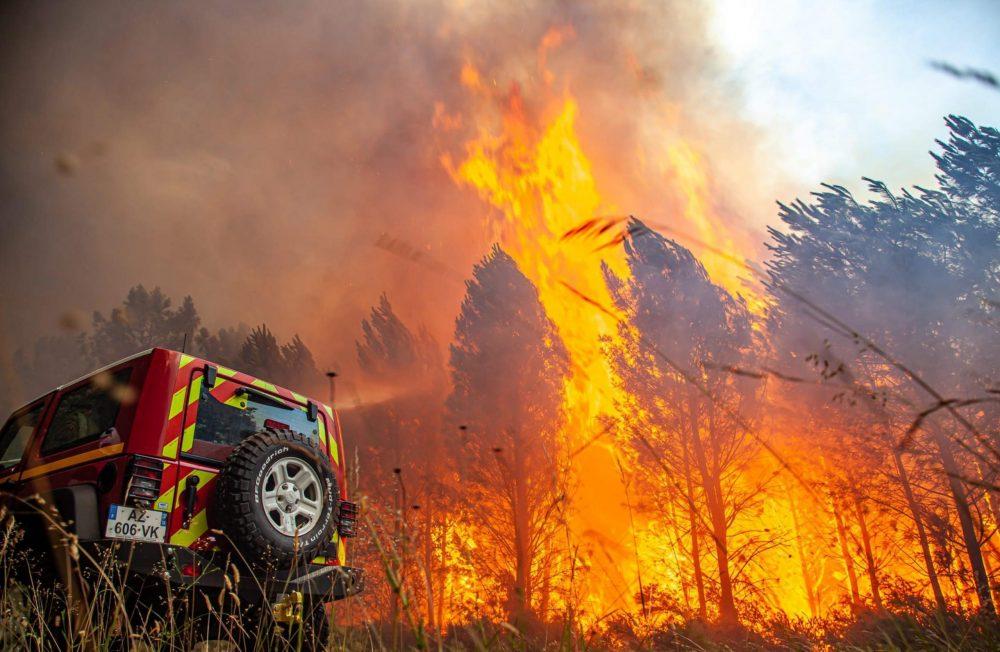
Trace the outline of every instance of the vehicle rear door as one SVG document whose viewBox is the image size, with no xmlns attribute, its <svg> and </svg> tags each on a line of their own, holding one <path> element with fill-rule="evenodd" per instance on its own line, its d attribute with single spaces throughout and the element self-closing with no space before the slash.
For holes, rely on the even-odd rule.
<svg viewBox="0 0 1000 652">
<path fill-rule="evenodd" d="M 192 369 L 184 410 L 184 418 L 178 451 L 178 481 L 175 490 L 170 543 L 196 549 L 214 548 L 217 543 L 209 532 L 209 513 L 215 493 L 216 478 L 229 455 L 248 436 L 267 428 L 288 429 L 312 438 L 325 450 L 328 430 L 325 419 L 316 409 L 311 415 L 305 398 L 231 369 L 206 365 Z"/>
</svg>

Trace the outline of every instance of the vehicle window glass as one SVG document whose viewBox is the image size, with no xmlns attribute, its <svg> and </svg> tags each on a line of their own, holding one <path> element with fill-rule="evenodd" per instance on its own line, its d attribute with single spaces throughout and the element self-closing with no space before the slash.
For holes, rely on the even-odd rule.
<svg viewBox="0 0 1000 652">
<path fill-rule="evenodd" d="M 41 449 L 43 455 L 96 438 L 114 427 L 121 405 L 121 398 L 129 394 L 122 389 L 127 387 L 132 368 L 126 368 L 107 376 L 102 376 L 103 382 L 91 382 L 64 394 L 59 401 Z"/>
<path fill-rule="evenodd" d="M 45 404 L 41 403 L 27 411 L 12 417 L 0 432 L 0 470 L 9 468 L 17 464 L 21 459 L 32 434 L 37 426 L 44 410 Z"/>
<path fill-rule="evenodd" d="M 221 402 L 206 391 L 202 394 L 198 409 L 193 442 L 190 453 L 222 461 L 226 458 L 233 448 L 248 436 L 266 428 L 287 429 L 301 434 L 313 440 L 315 445 L 318 441 L 318 425 L 316 421 L 310 421 L 305 410 L 295 407 L 285 407 L 269 400 L 256 398 L 253 394 L 243 394 L 229 404 Z"/>
</svg>

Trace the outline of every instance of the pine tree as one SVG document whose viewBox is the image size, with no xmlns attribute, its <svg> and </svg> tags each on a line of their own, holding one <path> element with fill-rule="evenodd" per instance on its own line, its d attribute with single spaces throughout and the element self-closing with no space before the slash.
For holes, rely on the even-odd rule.
<svg viewBox="0 0 1000 652">
<path fill-rule="evenodd" d="M 200 355 L 209 360 L 228 366 L 238 366 L 239 357 L 243 346 L 249 335 L 250 329 L 246 324 L 240 322 L 239 326 L 222 328 L 213 333 L 203 326 L 195 337 L 195 349 Z"/>
<path fill-rule="evenodd" d="M 140 284 L 130 289 L 122 305 L 112 309 L 108 317 L 97 311 L 93 313 L 92 332 L 89 341 L 91 355 L 100 366 L 149 348 L 160 346 L 179 350 L 186 342 L 189 347 L 193 346 L 194 334 L 199 326 L 200 320 L 191 297 L 185 297 L 180 308 L 172 309 L 172 300 L 157 287 L 150 291 Z"/>
<path fill-rule="evenodd" d="M 745 303 L 711 282 L 704 268 L 687 249 L 647 229 L 640 221 L 631 221 L 623 244 L 630 274 L 624 280 L 605 270 L 609 291 L 616 306 L 625 316 L 616 341 L 608 341 L 606 351 L 629 404 L 620 406 L 622 432 L 636 452 L 641 472 L 658 492 L 675 500 L 686 515 L 701 617 L 705 615 L 705 594 L 700 555 L 703 534 L 714 550 L 717 568 L 719 617 L 725 622 L 737 621 L 732 563 L 739 541 L 732 533 L 734 520 L 753 507 L 760 486 L 748 484 L 740 478 L 757 447 L 748 428 L 760 392 L 752 384 L 727 370 L 744 364 L 753 350 L 751 319 Z"/>
<path fill-rule="evenodd" d="M 491 557 L 479 559 L 479 570 L 507 590 L 506 611 L 511 619 L 524 618 L 531 610 L 540 567 L 540 553 L 552 540 L 562 500 L 561 483 L 563 476 L 559 430 L 563 420 L 562 409 L 564 385 L 568 372 L 568 355 L 554 326 L 541 305 L 537 291 L 509 255 L 496 246 L 474 269 L 457 322 L 450 358 L 453 389 L 447 403 L 451 421 L 461 427 L 462 438 L 452 446 L 464 505 L 463 514 L 490 543 L 477 549 Z"/>
<path fill-rule="evenodd" d="M 273 382 L 283 383 L 285 375 L 284 360 L 281 348 L 275 336 L 269 329 L 266 324 L 262 324 L 252 329 L 241 349 L 239 359 L 240 370 Z"/>
<path fill-rule="evenodd" d="M 771 229 L 770 286 L 777 300 L 768 325 L 780 363 L 788 374 L 813 371 L 823 386 L 803 385 L 793 391 L 824 401 L 846 396 L 871 413 L 871 429 L 888 428 L 882 446 L 888 451 L 904 441 L 906 453 L 937 460 L 939 490 L 949 493 L 982 609 L 995 612 L 980 540 L 985 528 L 976 514 L 988 512 L 1000 497 L 993 484 L 1000 468 L 995 438 L 1000 412 L 992 401 L 967 412 L 940 400 L 974 399 L 986 395 L 998 380 L 1000 313 L 995 297 L 1000 277 L 1000 133 L 953 116 L 946 120 L 952 134 L 937 156 L 939 190 L 917 189 L 894 194 L 881 182 L 868 180 L 873 199 L 863 204 L 842 186 L 827 186 L 810 200 L 780 206 L 784 230 Z M 914 521 L 930 582 L 937 583 L 922 510 L 908 484 L 905 461 L 892 451 L 907 509 Z M 988 487 L 988 505 L 976 505 L 982 485 Z M 931 415 L 917 419 L 922 410 L 936 406 Z M 1000 508 L 992 517 L 1000 524 Z"/>
</svg>

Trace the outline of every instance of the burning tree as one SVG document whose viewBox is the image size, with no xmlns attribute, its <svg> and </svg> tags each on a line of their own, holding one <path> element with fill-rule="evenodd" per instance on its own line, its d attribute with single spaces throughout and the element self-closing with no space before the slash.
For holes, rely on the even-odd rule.
<svg viewBox="0 0 1000 652">
<path fill-rule="evenodd" d="M 452 421 L 459 429 L 459 440 L 450 447 L 460 482 L 461 516 L 471 527 L 473 539 L 465 542 L 480 576 L 506 591 L 505 610 L 510 618 L 523 620 L 534 608 L 540 593 L 547 594 L 542 552 L 551 549 L 566 499 L 563 492 L 564 462 L 559 433 L 564 416 L 562 412 L 564 386 L 568 373 L 568 356 L 554 326 L 542 307 L 535 286 L 524 276 L 510 256 L 497 246 L 474 269 L 457 322 L 450 360 L 453 390 L 446 404 Z"/>
<path fill-rule="evenodd" d="M 730 367 L 739 366 L 753 351 L 751 317 L 744 303 L 710 281 L 704 268 L 688 250 L 632 221 L 624 245 L 630 275 L 622 279 L 606 269 L 607 285 L 617 308 L 625 315 L 616 340 L 607 339 L 607 352 L 627 400 L 619 407 L 621 432 L 636 454 L 636 462 L 647 482 L 676 504 L 687 519 L 677 527 L 688 530 L 691 564 L 701 618 L 706 616 L 706 574 L 703 570 L 704 540 L 715 553 L 718 615 L 725 622 L 737 621 L 734 581 L 758 553 L 770 546 L 769 538 L 736 525 L 741 514 L 753 510 L 761 485 L 747 480 L 747 473 L 757 447 L 748 422 L 754 412 L 760 395 L 753 382 L 727 372 Z"/>
<path fill-rule="evenodd" d="M 1000 194 L 997 190 L 1000 161 L 1000 132 L 951 116 L 951 137 L 937 157 L 940 189 L 893 194 L 881 182 L 869 181 L 875 199 L 862 205 L 843 187 L 828 186 L 809 203 L 782 205 L 780 216 L 788 231 L 771 230 L 770 288 L 778 300 L 769 327 L 784 367 L 794 374 L 809 368 L 818 382 L 794 383 L 790 395 L 835 399 L 868 412 L 867 429 L 885 432 L 879 444 L 892 464 L 921 548 L 921 556 L 938 605 L 944 604 L 925 522 L 931 515 L 920 503 L 908 476 L 915 462 L 903 456 L 933 460 L 938 470 L 935 481 L 951 500 L 951 518 L 957 519 L 960 543 L 982 610 L 995 612 L 982 545 L 999 522 L 1000 511 L 981 519 L 995 502 L 995 479 L 998 466 L 996 398 L 997 343 L 1000 332 L 995 294 L 1000 278 Z M 845 458 L 862 443 L 855 438 L 840 438 Z M 834 421 L 841 430 L 847 419 Z"/>
</svg>

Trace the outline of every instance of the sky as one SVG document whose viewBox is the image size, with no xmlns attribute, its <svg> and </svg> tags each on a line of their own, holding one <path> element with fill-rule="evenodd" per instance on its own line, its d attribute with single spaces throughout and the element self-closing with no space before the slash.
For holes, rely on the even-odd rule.
<svg viewBox="0 0 1000 652">
<path fill-rule="evenodd" d="M 349 362 L 361 319 L 384 291 L 409 323 L 425 323 L 442 342 L 448 339 L 464 287 L 412 262 L 416 251 L 465 275 L 489 247 L 484 202 L 452 180 L 441 164 L 442 152 L 462 157 L 462 144 L 480 134 L 514 87 L 520 88 L 529 111 L 543 116 L 546 102 L 570 90 L 579 102 L 577 127 L 607 208 L 662 221 L 678 213 L 671 182 L 647 164 L 681 141 L 704 167 L 712 208 L 748 257 L 762 256 L 765 226 L 775 223 L 775 201 L 804 197 L 826 180 L 861 190 L 863 175 L 882 179 L 892 187 L 933 181 L 932 141 L 946 136 L 942 116 L 956 112 L 981 123 L 1000 124 L 1000 92 L 929 68 L 931 59 L 1000 72 L 1000 4 L 988 2 L 649 2 L 532 0 L 516 3 L 422 0 L 418 2 L 179 2 L 140 4 L 96 0 L 85 5 L 10 1 L 0 6 L 0 349 L 8 354 L 57 328 L 65 312 L 109 311 L 135 283 L 161 287 L 176 300 L 191 293 L 207 327 L 267 323 L 283 340 L 298 332 L 317 352 L 319 365 Z M 489 80 L 487 93 L 471 97 L 459 79 L 470 62 Z M 564 35 L 543 59 L 554 83 L 540 73 L 539 45 L 552 29 Z M 439 127 L 445 114 L 456 130 Z"/>
<path fill-rule="evenodd" d="M 792 0 L 714 0 L 711 13 L 710 38 L 720 48 L 726 74 L 740 90 L 739 112 L 760 129 L 776 166 L 797 192 L 815 187 L 820 180 L 843 184 L 855 191 L 862 188 L 861 175 L 882 179 L 892 188 L 933 182 L 932 161 L 926 154 L 935 138 L 944 138 L 943 116 L 954 112 L 981 124 L 1000 124 L 1000 91 L 971 81 L 949 78 L 927 64 L 933 60 L 1000 73 L 1000 3 L 988 0 L 944 2 L 885 0 L 873 1 L 804 2 Z"/>
</svg>

